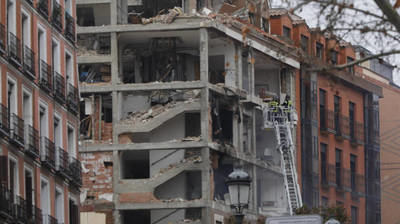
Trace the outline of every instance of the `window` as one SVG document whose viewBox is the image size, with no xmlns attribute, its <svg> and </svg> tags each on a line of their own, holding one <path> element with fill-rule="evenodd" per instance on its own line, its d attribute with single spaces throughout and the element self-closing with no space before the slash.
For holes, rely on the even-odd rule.
<svg viewBox="0 0 400 224">
<path fill-rule="evenodd" d="M 12 198 L 14 198 L 15 199 L 18 194 L 19 196 L 19 184 L 18 167 L 18 163 L 16 158 L 10 156 L 9 159 L 9 188 Z"/>
<path fill-rule="evenodd" d="M 335 95 L 334 98 L 334 120 L 336 135 L 340 136 L 341 135 L 340 122 L 340 103 L 341 99 L 340 97 Z"/>
<path fill-rule="evenodd" d="M 7 26 L 8 32 L 12 33 L 12 34 L 16 35 L 17 24 L 16 21 L 16 1 L 14 0 L 8 0 L 7 3 L 7 19 L 8 23 Z"/>
<path fill-rule="evenodd" d="M 60 50 L 59 45 L 57 41 L 53 40 L 52 43 L 52 56 L 53 70 L 58 73 L 60 73 Z"/>
<path fill-rule="evenodd" d="M 354 206 L 351 206 L 351 223 L 353 224 L 357 224 L 358 222 L 358 208 Z"/>
<path fill-rule="evenodd" d="M 322 197 L 321 202 L 321 206 L 324 208 L 328 207 L 328 198 L 326 197 Z"/>
<path fill-rule="evenodd" d="M 38 58 L 42 61 L 46 63 L 47 63 L 47 45 L 46 30 L 43 28 L 38 24 L 39 28 L 38 29 Z M 42 66 L 42 64 L 43 63 L 39 62 L 39 66 Z M 42 74 L 41 69 L 40 71 L 41 76 L 46 74 Z"/>
<path fill-rule="evenodd" d="M 327 120 L 326 113 L 327 115 L 326 106 L 326 91 L 322 89 L 320 89 L 319 92 L 319 100 L 320 108 L 319 106 L 320 120 L 320 129 L 322 130 L 326 130 L 327 126 Z"/>
<path fill-rule="evenodd" d="M 11 79 L 8 79 L 8 83 L 7 88 L 8 86 L 7 97 L 7 101 L 9 117 L 10 119 L 12 114 L 17 114 L 17 89 L 16 81 Z M 11 123 L 10 125 L 12 125 Z"/>
<path fill-rule="evenodd" d="M 330 53 L 330 60 L 331 64 L 336 65 L 338 62 L 338 52 L 334 50 L 331 50 Z"/>
<path fill-rule="evenodd" d="M 306 53 L 308 53 L 308 39 L 309 41 L 308 37 L 307 37 L 303 35 L 301 35 L 301 49 Z"/>
<path fill-rule="evenodd" d="M 338 149 L 336 149 L 335 152 L 335 165 L 336 179 L 336 183 L 337 187 L 341 187 L 342 186 L 341 177 L 342 158 L 342 151 Z"/>
<path fill-rule="evenodd" d="M 283 36 L 287 38 L 291 39 L 291 29 L 289 27 L 283 26 Z"/>
<path fill-rule="evenodd" d="M 321 43 L 317 42 L 316 45 L 316 57 L 322 59 L 323 57 L 323 45 Z"/>
<path fill-rule="evenodd" d="M 327 184 L 327 145 L 323 143 L 321 143 L 320 146 L 321 165 L 321 183 L 324 184 L 322 185 Z"/>
<path fill-rule="evenodd" d="M 61 126 L 62 128 L 61 120 L 58 116 L 54 116 L 54 141 L 57 152 L 61 146 L 62 148 L 62 135 Z"/>
<path fill-rule="evenodd" d="M 49 181 L 46 179 L 42 177 L 41 180 L 41 189 L 40 196 L 41 204 L 40 204 L 42 212 L 43 217 L 46 219 L 48 215 L 51 215 L 50 211 L 51 207 L 50 200 L 50 188 Z"/>
<path fill-rule="evenodd" d="M 28 91 L 23 91 L 23 105 L 22 103 L 23 109 L 23 118 L 25 126 L 30 125 L 32 126 L 33 124 L 32 113 L 33 115 L 32 106 L 32 102 L 31 93 L 27 92 Z"/>
<path fill-rule="evenodd" d="M 58 223 L 64 223 L 64 204 L 63 193 L 63 189 L 59 187 L 56 187 L 55 196 L 55 218 L 57 219 Z"/>
<path fill-rule="evenodd" d="M 68 84 L 74 85 L 73 66 L 73 62 L 72 57 L 70 53 L 66 53 L 65 56 L 65 73 L 67 81 L 67 85 Z"/>
<path fill-rule="evenodd" d="M 351 140 L 354 140 L 355 138 L 355 104 L 351 102 L 349 102 L 349 124 L 350 136 Z"/>
<path fill-rule="evenodd" d="M 351 66 L 349 67 L 348 68 L 349 73 L 354 74 L 354 66 Z M 347 63 L 350 63 L 354 61 L 354 59 L 350 57 L 347 57 Z"/>
<path fill-rule="evenodd" d="M 71 157 L 76 158 L 76 153 L 75 136 L 75 132 L 74 128 L 73 128 L 69 126 L 68 127 L 68 152 Z"/>
<path fill-rule="evenodd" d="M 77 200 L 73 198 L 70 198 L 69 201 L 69 216 L 70 224 L 78 224 L 79 222 L 79 210 L 77 202 Z"/>
<path fill-rule="evenodd" d="M 265 18 L 262 18 L 262 28 L 265 32 L 269 33 L 269 20 Z"/>
<path fill-rule="evenodd" d="M 26 208 L 28 217 L 32 217 L 35 211 L 32 210 L 32 205 L 34 205 L 35 200 L 34 187 L 33 180 L 34 180 L 33 176 L 33 172 L 31 168 L 25 168 L 25 198 L 27 206 Z"/>
<path fill-rule="evenodd" d="M 24 11 L 23 11 L 21 15 L 22 21 L 22 41 L 24 49 L 26 47 L 30 48 L 31 46 L 31 23 L 29 14 Z"/>
<path fill-rule="evenodd" d="M 351 184 L 351 188 L 354 193 L 356 190 L 356 164 L 357 156 L 351 154 L 350 157 L 350 170 L 351 178 L 350 176 Z"/>
<path fill-rule="evenodd" d="M 40 105 L 39 110 L 39 128 L 40 136 L 43 137 L 48 137 L 48 128 L 49 130 L 48 122 L 48 118 L 47 107 L 43 106 L 45 105 Z"/>
</svg>

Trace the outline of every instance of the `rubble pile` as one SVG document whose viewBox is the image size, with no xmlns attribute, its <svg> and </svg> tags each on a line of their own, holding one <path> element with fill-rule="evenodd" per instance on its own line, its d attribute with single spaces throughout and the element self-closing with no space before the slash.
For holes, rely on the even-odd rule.
<svg viewBox="0 0 400 224">
<path fill-rule="evenodd" d="M 161 14 L 165 11 L 161 11 L 157 16 L 150 18 L 142 18 L 141 22 L 142 24 L 157 23 L 169 24 L 173 22 L 175 18 L 179 16 L 184 15 L 182 8 L 178 7 L 174 7 L 173 9 L 169 9 L 167 14 Z"/>
</svg>

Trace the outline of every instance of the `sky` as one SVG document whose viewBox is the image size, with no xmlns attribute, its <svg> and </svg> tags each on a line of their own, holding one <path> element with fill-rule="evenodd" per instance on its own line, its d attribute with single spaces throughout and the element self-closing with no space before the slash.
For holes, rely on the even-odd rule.
<svg viewBox="0 0 400 224">
<path fill-rule="evenodd" d="M 361 45 L 374 53 L 378 53 L 394 49 L 400 49 L 400 43 L 384 36 L 373 34 L 362 34 L 359 32 L 354 31 L 342 35 L 345 40 L 355 45 Z M 310 28 L 318 27 L 325 28 L 326 22 L 323 17 L 319 17 L 319 9 L 317 5 L 310 4 L 296 11 L 295 13 L 305 19 Z M 340 19 L 344 25 L 351 23 L 354 24 L 359 23 L 362 27 L 365 24 L 373 23 L 374 18 L 366 16 L 363 14 L 352 11 L 346 11 L 344 16 Z M 342 0 L 345 1 L 351 1 L 356 8 L 364 9 L 379 15 L 383 14 L 373 0 Z M 276 7 L 293 8 L 300 0 L 271 0 L 272 7 Z M 390 64 L 400 67 L 400 55 L 393 55 L 385 58 Z M 396 84 L 400 85 L 400 68 L 396 68 L 393 76 Z M 391 33 L 400 39 L 400 34 L 396 32 Z M 390 27 L 386 25 L 382 27 L 390 29 Z M 395 0 L 389 0 L 394 4 Z M 400 14 L 400 7 L 398 11 Z"/>
</svg>

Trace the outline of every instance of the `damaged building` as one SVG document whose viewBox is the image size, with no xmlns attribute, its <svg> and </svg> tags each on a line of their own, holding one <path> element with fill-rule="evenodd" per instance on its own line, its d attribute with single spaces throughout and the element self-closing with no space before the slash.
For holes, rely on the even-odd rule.
<svg viewBox="0 0 400 224">
<path fill-rule="evenodd" d="M 266 128 L 263 110 L 271 99 L 283 99 L 289 95 L 295 108 L 299 105 L 296 101 L 296 85 L 299 81 L 299 63 L 294 47 L 269 33 L 268 1 L 224 1 L 182 0 L 176 1 L 154 0 L 102 1 L 98 3 L 77 0 L 78 61 L 81 99 L 80 153 L 82 160 L 83 183 L 81 198 L 81 223 L 88 223 L 95 219 L 97 223 L 129 224 L 133 220 L 137 223 L 227 223 L 231 215 L 230 201 L 226 181 L 234 167 L 242 167 L 252 178 L 249 207 L 245 217 L 254 224 L 259 217 L 292 214 L 294 209 L 301 204 L 301 195 L 295 207 L 290 200 L 282 153 L 278 150 L 281 140 L 274 127 Z M 297 126 L 291 125 L 286 131 L 294 151 L 299 137 Z M 296 158 L 291 156 L 291 165 L 294 171 Z M 298 178 L 294 175 L 294 187 Z"/>
</svg>

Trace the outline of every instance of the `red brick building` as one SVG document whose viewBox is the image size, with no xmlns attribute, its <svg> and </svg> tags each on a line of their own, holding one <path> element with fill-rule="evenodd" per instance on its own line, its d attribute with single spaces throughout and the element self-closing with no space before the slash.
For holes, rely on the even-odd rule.
<svg viewBox="0 0 400 224">
<path fill-rule="evenodd" d="M 75 0 L 0 0 L 0 100 L 1 104 L 0 119 L 0 223 L 79 223 L 79 189 L 81 185 L 81 168 L 77 153 L 78 143 L 78 82 L 76 75 L 75 34 Z"/>
<path fill-rule="evenodd" d="M 301 77 L 298 86 L 297 102 L 301 102 L 299 125 L 300 133 L 297 154 L 298 167 L 303 199 L 303 203 L 309 207 L 343 206 L 354 223 L 380 223 L 380 196 L 379 183 L 380 177 L 376 172 L 379 168 L 379 140 L 379 121 L 377 108 L 379 108 L 378 99 L 382 94 L 381 88 L 362 77 L 363 70 L 357 66 L 341 70 L 333 70 L 325 69 L 322 73 L 320 68 L 328 68 L 332 65 L 343 64 L 353 61 L 356 57 L 354 48 L 350 44 L 339 40 L 332 35 L 323 35 L 317 29 L 310 29 L 300 17 L 290 14 L 284 9 L 271 9 L 270 14 L 271 33 L 299 47 L 298 53 L 302 59 Z"/>
</svg>

